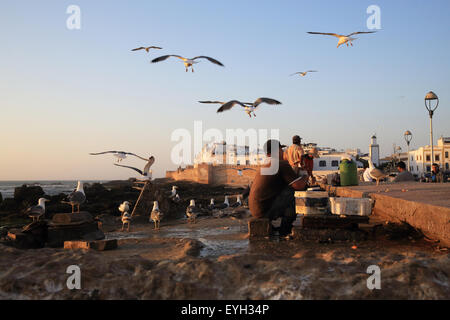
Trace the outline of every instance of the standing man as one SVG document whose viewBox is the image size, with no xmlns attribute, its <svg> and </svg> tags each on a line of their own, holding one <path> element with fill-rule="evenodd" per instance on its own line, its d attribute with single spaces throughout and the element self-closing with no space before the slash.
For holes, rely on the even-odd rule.
<svg viewBox="0 0 450 320">
<path fill-rule="evenodd" d="M 301 145 L 301 138 L 297 135 L 296 135 L 292 138 L 293 144 L 287 149 L 287 153 L 286 155 L 289 163 L 292 168 L 297 175 L 299 174 L 301 165 L 302 157 L 304 155 L 304 151 Z"/>
<path fill-rule="evenodd" d="M 301 165 L 300 165 L 303 170 L 305 170 L 311 180 L 311 184 L 315 184 L 316 180 L 314 176 L 313 177 L 314 162 L 314 158 L 319 158 L 319 154 L 318 153 L 317 148 L 314 147 L 309 150 L 307 154 L 304 154 L 301 158 Z"/>
<path fill-rule="evenodd" d="M 264 146 L 269 162 L 261 167 L 256 175 L 251 187 L 248 202 L 251 214 L 256 218 L 267 218 L 271 221 L 282 217 L 281 224 L 279 228 L 279 236 L 285 236 L 291 232 L 292 224 L 296 220 L 295 202 L 294 192 L 299 191 L 306 190 L 307 186 L 308 176 L 298 177 L 286 160 L 283 160 L 282 146 L 278 140 L 268 140 Z M 270 174 L 263 174 L 262 170 L 269 168 L 276 163 L 278 161 L 278 168 L 277 172 Z M 278 155 L 272 153 L 272 148 L 277 148 Z"/>
</svg>

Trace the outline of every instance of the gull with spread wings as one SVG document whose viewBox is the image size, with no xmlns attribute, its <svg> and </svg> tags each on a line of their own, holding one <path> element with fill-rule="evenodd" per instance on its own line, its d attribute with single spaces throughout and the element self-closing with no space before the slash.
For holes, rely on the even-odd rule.
<svg viewBox="0 0 450 320">
<path fill-rule="evenodd" d="M 130 51 L 135 51 L 144 50 L 148 53 L 150 50 L 151 49 L 163 49 L 160 47 L 154 46 L 151 46 L 147 47 L 141 47 L 133 49 Z"/>
<path fill-rule="evenodd" d="M 197 63 L 199 63 L 198 59 L 206 59 L 211 62 L 218 65 L 223 67 L 224 65 L 219 61 L 210 57 L 204 56 L 199 56 L 189 59 L 190 58 L 185 58 L 181 56 L 177 55 L 164 55 L 166 56 L 161 56 L 152 60 L 151 62 L 154 63 L 166 60 L 170 57 L 174 57 L 178 58 L 183 61 L 187 73 L 190 66 L 191 69 L 193 73 L 194 72 L 193 65 Z"/>
<path fill-rule="evenodd" d="M 106 152 L 92 153 L 88 153 L 91 155 L 99 155 L 111 153 L 115 157 L 117 158 L 117 162 L 121 162 L 122 160 L 127 158 L 128 155 L 131 155 L 141 159 L 145 161 L 149 160 L 148 159 L 141 157 L 133 153 L 122 151 L 104 151 Z"/>
<path fill-rule="evenodd" d="M 144 170 L 141 170 L 137 168 L 129 166 L 128 166 L 116 164 L 113 165 L 131 169 L 139 173 L 143 177 L 146 179 L 151 179 L 151 175 L 152 171 L 151 172 L 150 168 L 153 164 L 155 161 L 154 155 L 153 157 L 152 155 L 149 159 L 145 159 L 147 162 L 143 169 Z"/>
<path fill-rule="evenodd" d="M 308 32 L 306 33 L 313 34 L 328 35 L 337 37 L 339 39 L 337 47 L 338 49 L 340 45 L 345 44 L 346 44 L 348 48 L 349 45 L 353 46 L 352 41 L 356 40 L 358 38 L 352 38 L 351 36 L 358 34 L 365 34 L 374 33 L 377 31 L 369 31 L 367 32 L 354 32 L 348 35 L 342 35 L 334 33 L 330 33 L 312 32 Z"/>
<path fill-rule="evenodd" d="M 250 119 L 252 116 L 256 117 L 255 113 L 254 112 L 258 107 L 261 103 L 264 103 L 272 105 L 278 105 L 282 103 L 274 99 L 268 98 L 257 98 L 253 103 L 245 102 L 241 102 L 237 100 L 232 100 L 227 102 L 215 101 L 199 101 L 200 103 L 215 104 L 219 104 L 223 105 L 216 112 L 220 113 L 224 111 L 229 110 L 236 105 L 239 105 L 243 107 L 245 112 L 249 115 Z"/>
<path fill-rule="evenodd" d="M 304 76 L 302 77 L 306 76 L 307 73 L 314 72 L 319 72 L 314 70 L 309 70 L 307 71 L 301 72 L 297 72 L 290 75 L 291 76 L 298 74 L 301 76 Z"/>
</svg>

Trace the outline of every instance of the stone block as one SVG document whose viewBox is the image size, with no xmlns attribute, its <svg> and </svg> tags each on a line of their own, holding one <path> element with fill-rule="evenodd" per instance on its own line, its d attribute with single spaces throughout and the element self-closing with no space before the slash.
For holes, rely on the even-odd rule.
<svg viewBox="0 0 450 320">
<path fill-rule="evenodd" d="M 88 250 L 90 249 L 99 251 L 112 250 L 117 248 L 118 246 L 117 239 L 111 239 L 109 240 L 87 241 L 65 241 L 64 244 L 64 249 L 83 249 Z"/>
<path fill-rule="evenodd" d="M 266 237 L 270 236 L 272 226 L 269 220 L 270 219 L 264 218 L 254 218 L 250 220 L 249 219 L 248 225 L 249 233 L 249 237 L 253 238 L 258 237 Z"/>
<path fill-rule="evenodd" d="M 54 215 L 51 221 L 55 224 L 67 224 L 81 222 L 89 222 L 93 220 L 93 219 L 92 215 L 88 212 L 83 211 L 79 213 L 59 213 Z"/>
</svg>

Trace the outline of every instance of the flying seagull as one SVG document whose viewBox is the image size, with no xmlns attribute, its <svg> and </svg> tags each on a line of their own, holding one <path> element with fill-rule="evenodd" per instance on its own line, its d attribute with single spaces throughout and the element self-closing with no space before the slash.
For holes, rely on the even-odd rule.
<svg viewBox="0 0 450 320">
<path fill-rule="evenodd" d="M 278 105 L 282 103 L 278 101 L 270 98 L 258 98 L 252 103 L 245 102 L 241 102 L 237 100 L 232 100 L 225 103 L 223 103 L 219 101 L 198 101 L 201 103 L 211 103 L 222 104 L 222 106 L 216 111 L 219 113 L 231 109 L 233 106 L 238 105 L 243 106 L 244 110 L 249 116 L 251 119 L 252 113 L 255 118 L 256 116 L 254 112 L 261 103 L 264 103 L 272 105 Z"/>
<path fill-rule="evenodd" d="M 79 181 L 78 182 L 77 189 L 69 194 L 66 199 L 67 199 L 67 201 L 63 201 L 63 203 L 67 203 L 71 205 L 72 207 L 72 213 L 74 213 L 74 206 L 76 205 L 78 209 L 78 214 L 80 211 L 80 205 L 84 203 L 86 200 L 86 198 L 83 187 L 83 182 Z"/>
<path fill-rule="evenodd" d="M 304 76 L 302 77 L 306 76 L 307 73 L 314 72 L 318 72 L 314 70 L 309 70 L 307 71 L 301 72 L 297 72 L 290 75 L 291 76 L 298 74 L 301 76 Z"/>
<path fill-rule="evenodd" d="M 204 56 L 199 56 L 189 59 L 190 58 L 185 58 L 181 56 L 177 55 L 164 55 L 166 56 L 161 56 L 152 60 L 151 62 L 154 63 L 166 60 L 170 57 L 174 57 L 178 58 L 182 60 L 185 66 L 186 71 L 187 73 L 190 66 L 193 73 L 194 71 L 193 65 L 197 63 L 198 63 L 197 59 L 206 59 L 211 62 L 218 65 L 223 67 L 224 66 L 221 62 L 210 57 Z"/>
<path fill-rule="evenodd" d="M 365 34 L 374 33 L 377 31 L 370 31 L 366 32 L 354 32 L 348 35 L 342 35 L 334 33 L 330 33 L 312 32 L 308 32 L 306 33 L 313 34 L 328 35 L 337 37 L 339 39 L 337 47 L 337 49 L 340 45 L 345 44 L 353 46 L 352 41 L 356 40 L 358 38 L 353 38 L 350 36 L 358 34 Z"/>
<path fill-rule="evenodd" d="M 151 172 L 150 167 L 152 166 L 155 161 L 155 160 L 154 156 L 152 156 L 148 159 L 146 159 L 147 162 L 143 169 L 144 170 L 141 170 L 137 168 L 129 166 L 128 166 L 116 164 L 113 165 L 131 169 L 139 173 L 140 174 L 144 177 L 152 178 L 151 177 Z M 150 176 L 149 174 L 150 172 Z"/>
<path fill-rule="evenodd" d="M 134 51 L 145 50 L 147 52 L 149 52 L 150 49 L 163 49 L 160 47 L 154 46 L 151 46 L 147 47 L 141 47 L 133 49 L 130 51 Z"/>
<path fill-rule="evenodd" d="M 40 198 L 38 201 L 38 205 L 33 206 L 27 209 L 26 214 L 33 219 L 33 223 L 35 221 L 39 221 L 39 218 L 43 215 L 45 214 L 45 202 L 51 201 L 49 200 L 44 198 Z"/>
<path fill-rule="evenodd" d="M 149 160 L 148 159 L 141 157 L 133 153 L 122 151 L 103 151 L 105 152 L 93 153 L 88 153 L 91 155 L 99 155 L 111 153 L 115 157 L 117 158 L 117 162 L 121 162 L 122 160 L 127 158 L 128 155 L 131 155 L 141 159 L 145 161 Z"/>
</svg>

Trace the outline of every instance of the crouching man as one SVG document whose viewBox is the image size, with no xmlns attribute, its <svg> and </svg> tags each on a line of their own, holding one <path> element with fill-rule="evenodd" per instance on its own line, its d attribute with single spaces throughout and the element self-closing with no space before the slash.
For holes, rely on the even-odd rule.
<svg viewBox="0 0 450 320">
<path fill-rule="evenodd" d="M 283 160 L 282 146 L 278 140 L 269 140 L 264 144 L 264 149 L 269 159 L 268 163 L 262 166 L 256 175 L 250 190 L 249 199 L 249 208 L 252 215 L 256 218 L 268 218 L 270 222 L 281 217 L 281 224 L 279 230 L 279 236 L 285 236 L 291 233 L 292 225 L 296 218 L 294 192 L 306 190 L 307 186 L 308 174 L 299 178 L 290 165 L 288 161 Z M 278 170 L 270 170 L 277 167 L 278 162 Z"/>
</svg>

